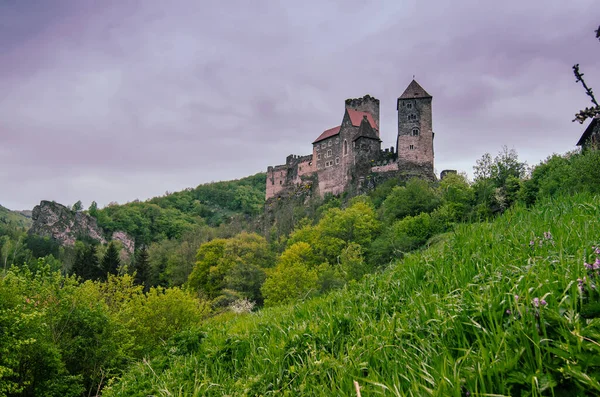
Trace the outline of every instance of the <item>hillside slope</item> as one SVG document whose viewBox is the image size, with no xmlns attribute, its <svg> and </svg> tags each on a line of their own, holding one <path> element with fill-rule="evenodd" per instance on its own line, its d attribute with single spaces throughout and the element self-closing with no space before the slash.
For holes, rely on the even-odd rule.
<svg viewBox="0 0 600 397">
<path fill-rule="evenodd" d="M 409 255 L 382 274 L 368 276 L 362 281 L 328 296 L 292 306 L 264 310 L 254 314 L 215 318 L 196 331 L 188 331 L 173 338 L 162 357 L 133 367 L 120 382 L 105 390 L 104 396 L 188 395 L 217 396 L 299 395 L 306 396 L 357 395 L 352 381 L 359 381 L 363 395 L 465 396 L 598 395 L 600 391 L 600 297 L 595 291 L 596 268 L 600 264 L 594 247 L 600 243 L 599 196 L 581 195 L 548 201 L 529 209 L 521 207 L 511 209 L 492 223 L 460 226 L 429 249 Z"/>
<path fill-rule="evenodd" d="M 266 173 L 259 173 L 254 175 L 237 180 L 210 183 L 173 193 L 169 193 L 164 196 L 153 198 L 143 202 L 137 201 L 120 205 L 113 204 L 101 209 L 90 209 L 89 214 L 97 218 L 99 226 L 109 234 L 118 231 L 124 231 L 134 238 L 137 243 L 147 244 L 166 239 L 178 239 L 186 233 L 201 225 L 217 226 L 221 224 L 230 222 L 237 217 L 243 219 L 252 218 L 262 213 L 265 195 Z"/>
<path fill-rule="evenodd" d="M 15 224 L 19 227 L 25 228 L 27 229 L 31 226 L 32 222 L 31 217 L 31 211 L 12 211 L 0 205 L 0 222 L 4 222 L 6 223 L 11 222 Z"/>
</svg>

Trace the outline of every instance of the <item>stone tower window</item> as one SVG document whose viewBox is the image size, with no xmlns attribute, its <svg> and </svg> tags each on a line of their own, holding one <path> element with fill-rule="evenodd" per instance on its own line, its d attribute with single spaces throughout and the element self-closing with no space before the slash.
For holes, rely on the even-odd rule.
<svg viewBox="0 0 600 397">
<path fill-rule="evenodd" d="M 327 152 L 327 157 L 331 157 L 332 155 L 332 151 L 330 148 Z"/>
<path fill-rule="evenodd" d="M 329 140 L 328 142 L 328 146 L 332 146 L 332 140 Z"/>
<path fill-rule="evenodd" d="M 407 103 L 406 105 L 407 109 L 412 109 L 413 106 L 412 103 Z"/>
<path fill-rule="evenodd" d="M 336 165 L 340 163 L 340 161 L 339 157 L 336 157 L 335 162 Z"/>
<path fill-rule="evenodd" d="M 408 121 L 413 121 L 417 120 L 417 116 L 414 114 L 409 114 L 408 117 Z"/>
<path fill-rule="evenodd" d="M 317 160 L 320 160 L 321 158 L 321 153 L 318 153 L 317 156 Z"/>
<path fill-rule="evenodd" d="M 348 155 L 348 145 L 347 140 L 344 140 L 343 145 L 343 154 L 344 156 Z"/>
<path fill-rule="evenodd" d="M 419 130 L 416 128 L 415 127 L 412 131 L 412 136 L 419 136 Z"/>
<path fill-rule="evenodd" d="M 410 150 L 414 150 L 414 145 L 411 144 L 409 147 Z"/>
</svg>

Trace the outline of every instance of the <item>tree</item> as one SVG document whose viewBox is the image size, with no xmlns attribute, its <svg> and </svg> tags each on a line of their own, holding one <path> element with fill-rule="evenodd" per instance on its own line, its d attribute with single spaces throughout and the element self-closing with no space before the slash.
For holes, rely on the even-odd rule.
<svg viewBox="0 0 600 397">
<path fill-rule="evenodd" d="M 271 270 L 261 289 L 263 295 L 265 299 L 265 306 L 271 306 L 292 302 L 309 296 L 318 291 L 318 270 L 310 264 L 313 255 L 311 247 L 306 243 L 302 242 L 298 242 L 287 249 L 282 255 L 276 267 Z"/>
<path fill-rule="evenodd" d="M 591 87 L 588 87 L 586 83 L 583 79 L 584 74 L 580 72 L 579 68 L 579 64 L 573 65 L 573 71 L 576 78 L 576 83 L 580 82 L 584 88 L 586 93 L 590 98 L 591 101 L 594 106 L 581 110 L 575 115 L 575 119 L 572 121 L 577 121 L 581 124 L 587 119 L 596 117 L 600 115 L 600 106 L 596 100 Z M 600 41 L 600 26 L 595 32 L 597 37 Z"/>
<path fill-rule="evenodd" d="M 117 275 L 119 271 L 121 265 L 118 251 L 115 244 L 112 242 L 110 242 L 105 253 L 101 264 L 102 278 L 106 280 L 107 274 Z"/>
<path fill-rule="evenodd" d="M 91 203 L 88 210 L 89 214 L 90 215 L 97 218 L 98 214 L 98 210 L 97 203 L 94 201 Z"/>
<path fill-rule="evenodd" d="M 100 269 L 96 245 L 92 244 L 85 246 L 80 243 L 76 248 L 76 256 L 75 261 L 71 270 L 71 273 L 82 278 L 84 280 L 94 280 L 99 278 L 103 275 Z"/>
<path fill-rule="evenodd" d="M 138 252 L 135 259 L 134 266 L 135 275 L 134 279 L 134 283 L 139 285 L 143 285 L 146 292 L 149 288 L 149 279 L 150 271 L 149 258 L 148 251 L 144 245 Z"/>
<path fill-rule="evenodd" d="M 419 215 L 422 212 L 431 212 L 440 205 L 440 199 L 437 192 L 431 187 L 427 181 L 417 178 L 413 178 L 407 182 L 406 186 L 394 188 L 391 193 L 382 204 L 381 210 L 384 219 L 390 223 L 396 220 L 409 216 Z"/>
<path fill-rule="evenodd" d="M 79 200 L 72 206 L 72 210 L 75 211 L 81 211 L 83 208 L 82 202 Z"/>
</svg>

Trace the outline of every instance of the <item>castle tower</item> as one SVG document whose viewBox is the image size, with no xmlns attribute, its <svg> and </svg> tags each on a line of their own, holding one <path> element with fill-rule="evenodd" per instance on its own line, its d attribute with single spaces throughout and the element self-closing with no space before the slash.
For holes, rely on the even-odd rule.
<svg viewBox="0 0 600 397">
<path fill-rule="evenodd" d="M 398 122 L 397 153 L 399 163 L 412 163 L 424 167 L 432 172 L 434 160 L 433 142 L 434 134 L 432 130 L 432 97 L 413 79 L 404 92 L 397 100 Z"/>
<path fill-rule="evenodd" d="M 371 114 L 376 124 L 377 132 L 378 132 L 380 128 L 379 119 L 379 111 L 380 101 L 377 99 L 366 94 L 363 98 L 356 98 L 346 99 L 345 104 L 346 109 L 355 110 L 363 112 L 367 112 Z"/>
</svg>

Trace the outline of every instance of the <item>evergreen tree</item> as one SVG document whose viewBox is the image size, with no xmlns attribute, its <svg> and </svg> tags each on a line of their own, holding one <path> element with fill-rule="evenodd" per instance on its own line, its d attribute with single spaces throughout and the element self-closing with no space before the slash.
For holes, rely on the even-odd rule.
<svg viewBox="0 0 600 397">
<path fill-rule="evenodd" d="M 149 288 L 149 284 L 150 268 L 148 252 L 146 247 L 142 247 L 138 252 L 135 261 L 134 265 L 135 275 L 134 282 L 139 285 L 143 285 L 146 292 Z"/>
<path fill-rule="evenodd" d="M 72 268 L 71 273 L 80 277 L 84 280 L 97 279 L 101 276 L 96 246 L 92 244 L 86 247 L 82 247 L 77 250 L 76 258 Z"/>
<path fill-rule="evenodd" d="M 105 254 L 103 258 L 101 266 L 102 274 L 102 279 L 107 279 L 107 274 L 111 274 L 115 275 L 118 274 L 121 265 L 118 251 L 114 243 L 110 242 L 108 246 Z"/>
</svg>

